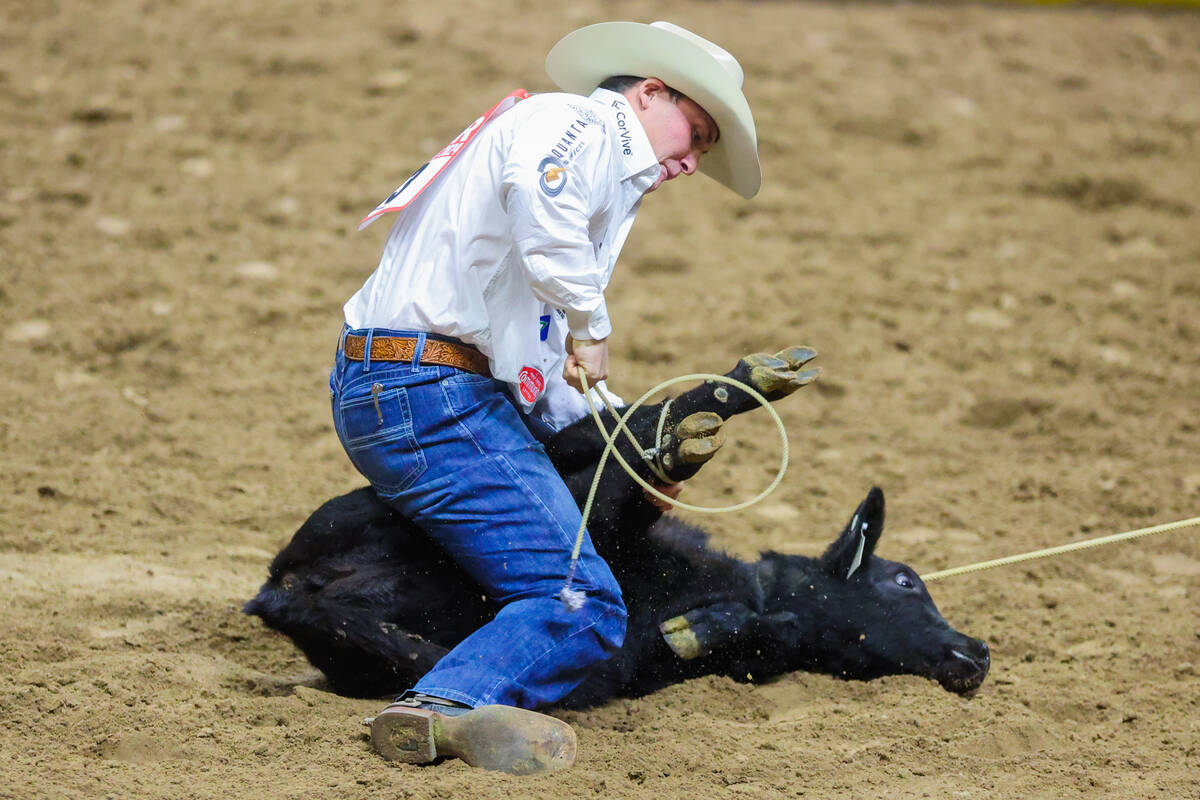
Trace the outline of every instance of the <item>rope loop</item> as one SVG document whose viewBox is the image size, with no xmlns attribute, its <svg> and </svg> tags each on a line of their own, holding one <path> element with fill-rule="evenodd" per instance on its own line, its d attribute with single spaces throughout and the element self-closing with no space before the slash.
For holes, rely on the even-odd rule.
<svg viewBox="0 0 1200 800">
<path fill-rule="evenodd" d="M 770 402 L 754 388 L 728 376 L 709 373 L 695 373 L 672 378 L 651 388 L 626 409 L 623 415 L 619 414 L 605 393 L 599 392 L 603 402 L 616 421 L 616 427 L 610 432 L 606 429 L 590 394 L 585 373 L 580 369 L 580 377 L 585 399 L 593 419 L 606 445 L 602 453 L 585 503 L 571 556 L 567 577 L 559 596 L 571 610 L 578 610 L 583 604 L 582 593 L 571 588 L 586 530 L 586 526 L 607 459 L 611 454 L 634 481 L 650 494 L 676 507 L 700 513 L 725 513 L 741 510 L 761 501 L 777 488 L 785 475 L 789 461 L 789 445 L 785 426 Z M 731 385 L 748 394 L 768 411 L 779 432 L 782 449 L 779 469 L 771 483 L 754 498 L 724 507 L 708 507 L 689 504 L 667 496 L 637 474 L 615 447 L 618 433 L 623 431 L 635 449 L 645 460 L 657 477 L 665 483 L 671 482 L 661 467 L 661 445 L 666 418 L 671 401 L 666 401 L 658 422 L 654 448 L 643 448 L 625 423 L 650 397 L 673 385 L 697 380 L 715 381 Z"/>
</svg>

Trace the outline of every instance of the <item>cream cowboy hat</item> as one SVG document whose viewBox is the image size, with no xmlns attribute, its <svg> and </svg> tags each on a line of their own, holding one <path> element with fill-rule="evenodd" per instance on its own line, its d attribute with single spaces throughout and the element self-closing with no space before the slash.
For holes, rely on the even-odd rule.
<svg viewBox="0 0 1200 800">
<path fill-rule="evenodd" d="M 614 76 L 656 77 L 698 103 L 719 125 L 719 141 L 700 160 L 698 169 L 748 200 L 760 189 L 761 177 L 754 120 L 742 89 L 743 71 L 734 56 L 708 40 L 668 22 L 639 23 L 619 21 L 594 24 L 569 33 L 550 50 L 545 63 L 550 78 L 565 91 L 588 95 L 605 79 Z"/>
</svg>

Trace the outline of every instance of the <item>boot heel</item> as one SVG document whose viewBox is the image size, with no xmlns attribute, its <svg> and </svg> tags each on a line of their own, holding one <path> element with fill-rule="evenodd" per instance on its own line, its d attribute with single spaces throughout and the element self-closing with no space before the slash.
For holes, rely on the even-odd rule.
<svg viewBox="0 0 1200 800">
<path fill-rule="evenodd" d="M 434 715 L 427 713 L 393 713 L 381 713 L 370 723 L 371 739 L 374 749 L 387 760 L 418 764 L 431 762 L 437 758 L 435 723 Z"/>
</svg>

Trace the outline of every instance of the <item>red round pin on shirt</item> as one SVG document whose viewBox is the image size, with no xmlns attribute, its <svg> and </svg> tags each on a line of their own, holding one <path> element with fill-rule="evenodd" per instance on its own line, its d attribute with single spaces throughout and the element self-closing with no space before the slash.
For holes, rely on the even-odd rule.
<svg viewBox="0 0 1200 800">
<path fill-rule="evenodd" d="M 523 398 L 528 402 L 532 403 L 540 396 L 544 389 L 545 383 L 542 373 L 536 369 L 530 366 L 525 366 L 519 371 L 520 391 Z"/>
</svg>

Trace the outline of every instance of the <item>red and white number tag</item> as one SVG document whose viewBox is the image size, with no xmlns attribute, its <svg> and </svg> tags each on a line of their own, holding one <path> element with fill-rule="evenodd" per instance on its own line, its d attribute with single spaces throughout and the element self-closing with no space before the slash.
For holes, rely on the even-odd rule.
<svg viewBox="0 0 1200 800">
<path fill-rule="evenodd" d="M 485 124 L 511 108 L 519 101 L 528 98 L 529 94 L 524 89 L 518 89 L 507 96 L 469 126 L 453 140 L 416 171 L 387 198 L 362 220 L 358 228 L 362 230 L 383 214 L 402 210 L 414 201 L 420 194 L 449 164 L 458 155 Z"/>
</svg>

